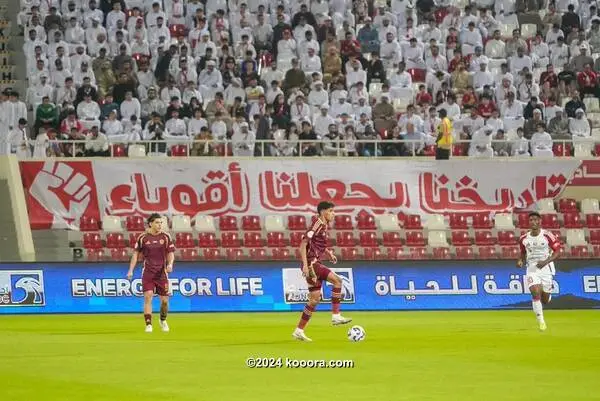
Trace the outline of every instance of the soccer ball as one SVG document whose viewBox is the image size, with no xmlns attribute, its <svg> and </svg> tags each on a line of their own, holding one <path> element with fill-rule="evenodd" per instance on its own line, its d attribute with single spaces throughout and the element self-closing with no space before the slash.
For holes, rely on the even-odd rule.
<svg viewBox="0 0 600 401">
<path fill-rule="evenodd" d="M 349 340 L 355 342 L 363 341 L 364 340 L 366 335 L 365 330 L 360 326 L 356 325 L 351 327 L 348 331 L 347 335 Z"/>
</svg>

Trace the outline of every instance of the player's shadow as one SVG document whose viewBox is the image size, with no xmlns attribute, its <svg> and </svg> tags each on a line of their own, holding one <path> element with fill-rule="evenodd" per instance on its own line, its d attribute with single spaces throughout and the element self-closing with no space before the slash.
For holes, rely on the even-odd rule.
<svg viewBox="0 0 600 401">
<path fill-rule="evenodd" d="M 265 345 L 287 344 L 291 341 L 285 340 L 280 340 L 279 341 L 275 341 L 253 342 L 246 342 L 224 343 L 215 343 L 211 345 L 214 347 L 222 347 L 243 346 Z"/>
</svg>

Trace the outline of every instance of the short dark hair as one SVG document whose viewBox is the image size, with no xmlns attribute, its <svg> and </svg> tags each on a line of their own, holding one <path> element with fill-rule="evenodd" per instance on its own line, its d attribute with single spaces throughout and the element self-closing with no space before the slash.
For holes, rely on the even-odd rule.
<svg viewBox="0 0 600 401">
<path fill-rule="evenodd" d="M 152 224 L 155 220 L 160 219 L 163 217 L 158 213 L 153 213 L 148 217 L 147 221 L 148 225 Z"/>
<path fill-rule="evenodd" d="M 530 212 L 528 215 L 529 218 L 534 217 L 541 218 L 541 216 L 539 212 L 533 211 L 534 212 Z"/>
<path fill-rule="evenodd" d="M 319 203 L 317 207 L 317 212 L 320 213 L 324 210 L 330 209 L 334 207 L 334 204 L 331 202 L 327 201 L 323 201 Z"/>
</svg>

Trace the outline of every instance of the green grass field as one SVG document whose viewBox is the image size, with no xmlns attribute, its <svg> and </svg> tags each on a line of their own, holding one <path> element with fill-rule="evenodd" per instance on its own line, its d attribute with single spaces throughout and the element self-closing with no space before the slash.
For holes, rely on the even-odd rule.
<svg viewBox="0 0 600 401">
<path fill-rule="evenodd" d="M 587 401 L 600 399 L 600 315 L 593 311 L 546 311 L 546 318 L 549 328 L 545 333 L 538 332 L 532 311 L 490 312 L 393 312 L 345 313 L 366 329 L 367 337 L 363 343 L 350 343 L 345 336 L 348 326 L 331 327 L 329 310 L 315 314 L 307 330 L 314 343 L 297 343 L 290 335 L 299 317 L 298 313 L 251 314 L 172 314 L 169 319 L 172 332 L 159 332 L 155 314 L 155 332 L 150 334 L 143 333 L 143 318 L 139 315 L 0 316 L 0 376 L 2 400 L 20 401 L 51 400 L 121 401 L 150 400 L 228 401 L 301 400 L 376 400 L 381 401 L 476 400 L 494 401 L 527 400 Z M 247 357 L 266 357 L 299 359 L 354 360 L 354 369 L 247 368 Z"/>
</svg>

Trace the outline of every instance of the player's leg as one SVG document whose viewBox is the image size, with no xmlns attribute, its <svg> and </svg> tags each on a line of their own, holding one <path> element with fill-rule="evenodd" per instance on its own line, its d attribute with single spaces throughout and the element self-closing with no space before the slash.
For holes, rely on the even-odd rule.
<svg viewBox="0 0 600 401">
<path fill-rule="evenodd" d="M 543 289 L 542 284 L 540 278 L 536 275 L 528 275 L 527 280 L 528 278 L 529 287 L 532 297 L 532 308 L 536 316 L 539 326 L 542 331 L 546 329 L 546 324 L 544 320 L 543 308 L 541 300 Z"/>
<path fill-rule="evenodd" d="M 169 283 L 168 278 L 165 274 L 158 279 L 156 283 L 156 291 L 159 296 L 160 300 L 160 325 L 163 332 L 167 332 L 170 330 L 167 322 L 167 318 L 169 306 L 169 294 L 170 296 L 169 287 Z"/>
<path fill-rule="evenodd" d="M 554 289 L 554 278 L 552 274 L 548 273 L 549 274 L 544 274 L 541 278 L 542 284 L 542 288 L 541 301 L 544 306 L 550 303 L 552 296 L 552 292 Z"/>
<path fill-rule="evenodd" d="M 144 319 L 146 327 L 145 332 L 152 332 L 152 302 L 154 293 L 154 289 L 148 290 L 144 289 Z"/>
<path fill-rule="evenodd" d="M 299 322 L 295 330 L 292 335 L 295 338 L 302 341 L 313 341 L 305 335 L 304 330 L 321 299 L 321 282 L 319 281 L 316 286 L 309 287 L 309 295 L 307 303 L 305 306 Z"/>
<path fill-rule="evenodd" d="M 326 281 L 333 285 L 332 292 L 332 324 L 337 325 L 346 324 L 352 321 L 352 319 L 341 316 L 340 311 L 341 302 L 342 294 L 342 290 L 343 280 L 336 274 L 328 269 L 324 267 L 327 271 Z"/>
</svg>

